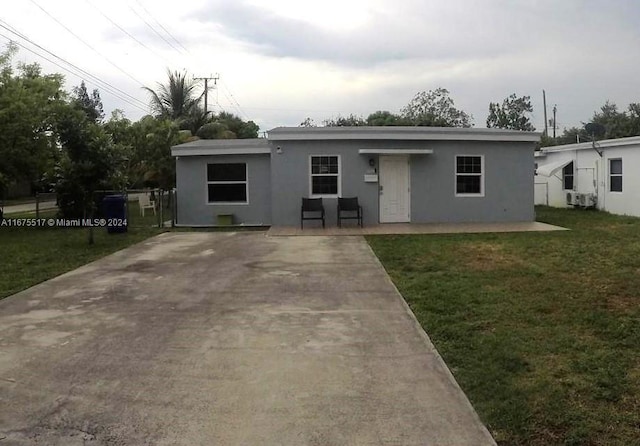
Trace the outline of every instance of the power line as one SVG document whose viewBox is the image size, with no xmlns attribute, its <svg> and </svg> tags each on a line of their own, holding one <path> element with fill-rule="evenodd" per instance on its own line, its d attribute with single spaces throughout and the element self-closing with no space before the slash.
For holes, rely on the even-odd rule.
<svg viewBox="0 0 640 446">
<path fill-rule="evenodd" d="M 78 40 L 93 51 L 104 59 L 114 67 L 127 76 L 139 84 L 144 87 L 144 84 L 129 73 L 120 67 L 105 56 L 84 40 L 65 25 L 52 15 L 34 0 L 30 0 L 31 4 L 32 3 L 45 13 L 49 17 L 61 26 Z"/>
<path fill-rule="evenodd" d="M 139 0 L 136 0 L 136 3 L 155 21 L 165 33 L 171 37 L 177 44 L 187 52 L 189 52 L 189 50 L 177 39 L 149 12 Z"/>
<path fill-rule="evenodd" d="M 250 120 L 249 116 L 248 116 L 240 106 L 240 105 L 231 92 L 230 92 L 225 81 L 225 84 L 222 85 L 224 89 L 223 93 L 227 98 L 234 106 L 237 110 L 249 120 Z"/>
<path fill-rule="evenodd" d="M 72 68 L 75 72 L 66 68 L 20 43 L 9 37 L 2 35 L 9 40 L 16 42 L 19 46 L 70 73 L 81 78 L 85 76 L 109 93 L 115 97 L 143 111 L 148 111 L 148 105 L 118 88 L 81 68 L 45 48 L 37 43 L 2 19 L 0 19 L 0 27 L 6 30 L 62 62 Z M 143 106 L 137 105 L 142 104 Z"/>
<path fill-rule="evenodd" d="M 43 59 L 65 71 L 71 74 L 80 78 L 84 78 L 82 75 L 52 60 L 16 41 L 12 39 L 4 34 L 0 33 L 0 35 L 6 39 L 10 42 L 13 42 L 20 47 Z M 133 107 L 137 108 L 144 112 L 148 112 L 148 110 L 125 98 L 124 98 L 113 92 L 108 88 L 104 86 L 99 85 L 102 89 L 102 91 L 107 93 L 128 104 Z M 98 84 L 98 82 L 90 80 L 95 83 Z"/>
<path fill-rule="evenodd" d="M 140 18 L 147 26 L 150 29 L 159 37 L 172 48 L 179 53 L 181 53 L 181 51 L 177 48 L 169 41 L 154 28 L 147 20 L 143 17 L 129 4 L 129 9 L 134 12 L 134 14 Z"/>
<path fill-rule="evenodd" d="M 87 3 L 95 9 L 106 19 L 114 26 L 141 46 L 163 60 L 168 64 L 170 64 L 170 61 L 142 42 L 112 19 L 112 18 L 108 16 L 93 3 L 89 0 L 85 0 L 86 4 Z"/>
<path fill-rule="evenodd" d="M 13 42 L 20 47 L 43 59 L 65 71 L 75 76 L 82 78 L 82 75 L 46 57 L 18 42 L 14 40 L 2 33 L 0 33 L 0 36 L 5 38 L 8 42 Z M 143 108 L 127 99 L 120 96 L 114 93 L 107 88 L 102 85 L 103 91 L 132 106 L 137 108 L 142 111 L 148 111 L 147 109 Z"/>
</svg>

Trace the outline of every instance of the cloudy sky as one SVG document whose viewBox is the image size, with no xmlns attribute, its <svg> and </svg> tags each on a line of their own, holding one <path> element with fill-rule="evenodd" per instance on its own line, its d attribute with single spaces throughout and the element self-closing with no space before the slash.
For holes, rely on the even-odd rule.
<svg viewBox="0 0 640 446">
<path fill-rule="evenodd" d="M 165 80 L 167 67 L 201 77 L 219 74 L 220 80 L 209 96 L 210 111 L 226 110 L 257 122 L 263 131 L 281 125 L 296 126 L 308 116 L 319 124 L 327 118 L 352 114 L 365 116 L 379 109 L 397 113 L 418 92 L 443 87 L 449 89 L 457 107 L 473 115 L 476 127 L 485 127 L 489 101 L 500 101 L 512 93 L 531 96 L 534 109 L 533 121 L 539 131 L 544 128 L 542 89 L 546 90 L 549 115 L 557 103 L 559 128 L 582 125 L 607 99 L 624 108 L 631 102 L 640 102 L 640 3 L 636 0 L 327 0 L 310 2 L 302 0 L 185 0 L 181 2 L 160 0 L 13 0 L 3 5 L 0 20 L 0 43 L 6 43 L 10 37 L 39 55 L 21 47 L 18 61 L 38 61 L 47 72 L 64 72 L 69 90 L 84 78 L 89 88 L 99 88 L 107 112 L 119 107 L 133 121 L 147 113 L 148 98 L 141 86 L 153 87 Z M 72 74 L 49 61 L 68 68 Z"/>
</svg>

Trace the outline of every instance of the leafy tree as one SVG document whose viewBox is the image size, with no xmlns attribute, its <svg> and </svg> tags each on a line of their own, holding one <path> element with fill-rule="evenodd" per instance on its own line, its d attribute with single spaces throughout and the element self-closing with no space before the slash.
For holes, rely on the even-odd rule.
<svg viewBox="0 0 640 446">
<path fill-rule="evenodd" d="M 110 119 L 102 125 L 104 130 L 109 136 L 113 146 L 114 156 L 119 160 L 113 173 L 111 182 L 116 190 L 131 188 L 134 184 L 136 176 L 132 169 L 132 162 L 135 158 L 135 149 L 133 145 L 133 130 L 131 121 L 125 117 L 124 113 L 121 110 L 117 109 L 112 112 Z"/>
<path fill-rule="evenodd" d="M 112 112 L 109 120 L 103 126 L 105 130 L 110 136 L 114 144 L 125 145 L 130 145 L 131 141 L 130 137 L 132 124 L 130 120 L 125 116 L 123 111 L 119 109 L 112 110 Z"/>
<path fill-rule="evenodd" d="M 403 117 L 392 113 L 388 111 L 376 111 L 368 116 L 366 120 L 367 125 L 374 126 L 408 126 L 413 125 L 410 121 Z"/>
<path fill-rule="evenodd" d="M 56 140 L 51 130 L 58 109 L 64 105 L 65 93 L 62 89 L 63 77 L 57 74 L 51 75 L 43 75 L 38 64 L 18 64 L 16 71 L 12 65 L 12 60 L 17 51 L 17 47 L 11 43 L 0 55 L 0 198 L 10 184 L 20 181 L 27 181 L 36 186 L 43 181 L 45 173 L 53 167 L 57 155 Z"/>
<path fill-rule="evenodd" d="M 600 124 L 604 126 L 606 131 L 605 132 L 604 139 L 612 139 L 638 135 L 634 130 L 633 116 L 637 110 L 637 104 L 632 104 L 629 106 L 630 113 L 618 111 L 617 105 L 606 100 L 606 103 L 601 107 L 599 112 L 595 112 L 592 118 L 592 122 Z"/>
<path fill-rule="evenodd" d="M 323 121 L 324 126 L 329 127 L 357 126 L 366 126 L 367 122 L 360 116 L 355 115 L 351 114 L 347 117 L 338 116 L 337 118 L 331 118 Z"/>
<path fill-rule="evenodd" d="M 176 121 L 178 125 L 181 130 L 189 130 L 192 135 L 196 135 L 199 129 L 204 125 L 210 122 L 211 118 L 210 114 L 201 107 L 197 106 L 192 108 L 189 112 L 187 116 L 182 119 Z"/>
<path fill-rule="evenodd" d="M 222 122 L 209 122 L 201 127 L 196 134 L 199 138 L 206 139 L 235 139 L 236 135 Z"/>
<path fill-rule="evenodd" d="M 62 153 L 58 164 L 55 189 L 61 214 L 65 217 L 70 218 L 88 217 L 96 210 L 95 192 L 100 189 L 108 189 L 112 187 L 111 180 L 116 167 L 120 162 L 109 136 L 100 125 L 92 121 L 82 108 L 72 104 L 62 111 L 58 117 L 56 128 Z"/>
<path fill-rule="evenodd" d="M 401 111 L 401 116 L 413 125 L 424 126 L 453 127 L 472 127 L 472 117 L 464 111 L 459 110 L 455 107 L 454 102 L 449 96 L 449 91 L 443 87 L 425 92 L 419 92 L 415 96 Z"/>
<path fill-rule="evenodd" d="M 132 125 L 132 144 L 134 151 L 130 162 L 132 174 L 135 179 L 134 184 L 140 184 L 146 186 L 159 187 L 165 189 L 169 189 L 175 186 L 175 159 L 171 156 L 170 149 L 173 145 L 180 144 L 186 140 L 176 123 L 167 119 L 158 119 L 152 116 L 146 116 Z"/>
<path fill-rule="evenodd" d="M 305 118 L 300 124 L 299 127 L 317 127 L 314 121 L 309 117 Z"/>
<path fill-rule="evenodd" d="M 259 128 L 253 121 L 246 122 L 237 116 L 227 112 L 222 112 L 212 121 L 224 124 L 238 139 L 257 138 L 258 134 Z"/>
<path fill-rule="evenodd" d="M 607 101 L 600 109 L 593 114 L 591 121 L 602 125 L 605 129 L 605 134 L 597 139 L 611 139 L 636 136 L 640 136 L 640 103 L 630 103 L 626 111 L 620 111 L 615 103 Z M 545 146 L 565 144 L 572 144 L 579 141 L 582 142 L 591 141 L 592 137 L 584 128 L 573 127 L 568 129 L 564 129 L 563 134 L 556 138 L 547 138 L 543 140 L 541 146 Z"/>
<path fill-rule="evenodd" d="M 629 136 L 636 136 L 640 135 L 640 103 L 631 103 L 628 107 L 627 115 L 629 120 L 628 126 L 629 130 Z"/>
<path fill-rule="evenodd" d="M 572 127 L 570 128 L 565 128 L 562 134 L 556 138 L 554 145 L 558 145 L 573 144 L 579 142 L 585 142 L 591 140 L 591 135 L 588 135 L 584 127 L 580 128 L 576 127 Z"/>
<path fill-rule="evenodd" d="M 516 97 L 515 93 L 511 95 L 503 100 L 502 104 L 490 102 L 489 107 L 489 113 L 486 122 L 488 128 L 497 128 L 528 131 L 535 131 L 535 128 L 530 121 L 528 114 L 533 112 L 533 110 L 529 96 Z"/>
<path fill-rule="evenodd" d="M 104 116 L 103 106 L 98 89 L 94 89 L 91 95 L 88 94 L 85 83 L 83 80 L 80 86 L 73 88 L 74 98 L 73 100 L 77 107 L 83 110 L 89 119 L 96 123 L 103 121 Z"/>
<path fill-rule="evenodd" d="M 258 138 L 259 127 L 252 121 L 246 122 L 234 114 L 226 112 L 222 112 L 216 116 L 214 115 L 208 123 L 200 127 L 196 135 L 203 139 L 237 139 Z"/>
<path fill-rule="evenodd" d="M 552 137 L 543 134 L 541 137 L 540 141 L 537 146 L 536 150 L 538 150 L 542 147 L 547 147 L 557 145 L 557 140 Z"/>
</svg>

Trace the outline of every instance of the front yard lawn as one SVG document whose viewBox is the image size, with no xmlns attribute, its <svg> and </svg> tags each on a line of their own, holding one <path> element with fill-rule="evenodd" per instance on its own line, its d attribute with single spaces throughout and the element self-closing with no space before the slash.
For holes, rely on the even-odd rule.
<svg viewBox="0 0 640 446">
<path fill-rule="evenodd" d="M 636 445 L 640 440 L 640 219 L 616 216 L 595 211 L 569 210 L 537 207 L 537 220 L 573 229 L 569 231 L 541 233 L 392 236 L 369 236 L 368 241 L 495 438 L 500 445 Z"/>
<path fill-rule="evenodd" d="M 94 245 L 88 245 L 88 228 L 50 228 L 0 227 L 0 299 L 20 291 L 41 282 L 54 277 L 162 232 L 163 230 L 151 226 L 157 223 L 157 218 L 151 213 L 147 213 L 144 218 L 140 217 L 138 203 L 129 203 L 129 223 L 128 232 L 123 234 L 108 234 L 105 227 L 94 227 Z M 25 214 L 7 215 L 6 218 L 35 218 L 34 212 Z M 56 211 L 42 211 L 41 218 L 53 217 Z"/>
</svg>

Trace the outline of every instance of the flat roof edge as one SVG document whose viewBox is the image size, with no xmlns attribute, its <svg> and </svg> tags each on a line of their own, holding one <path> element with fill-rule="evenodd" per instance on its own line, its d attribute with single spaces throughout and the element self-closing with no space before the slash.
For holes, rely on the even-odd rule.
<svg viewBox="0 0 640 446">
<path fill-rule="evenodd" d="M 202 147 L 189 147 L 181 148 L 177 146 L 171 147 L 171 155 L 175 157 L 180 156 L 209 156 L 232 155 L 264 154 L 270 154 L 271 152 L 270 148 L 257 147 L 253 148 L 249 147 L 243 148 L 224 148 Z"/>
<path fill-rule="evenodd" d="M 500 141 L 523 142 L 539 142 L 541 133 L 496 129 L 486 129 L 412 126 L 410 127 L 394 126 L 384 127 L 321 127 L 313 128 L 279 127 L 269 131 L 268 136 L 270 141 L 304 140 L 413 140 L 436 141 L 440 140 L 449 141 Z"/>
<path fill-rule="evenodd" d="M 623 147 L 635 145 L 640 145 L 640 136 L 636 136 L 632 137 L 620 138 L 596 141 L 596 148 L 601 149 L 606 148 Z M 544 153 L 549 153 L 576 150 L 584 150 L 593 149 L 593 142 L 585 142 L 583 143 L 577 143 L 554 146 L 542 147 L 541 150 Z"/>
<path fill-rule="evenodd" d="M 270 148 L 269 141 L 264 138 L 254 138 L 250 139 L 219 139 L 209 140 L 201 139 L 177 145 L 171 147 L 171 156 L 189 156 L 212 155 L 247 154 L 255 154 L 270 153 Z"/>
</svg>

